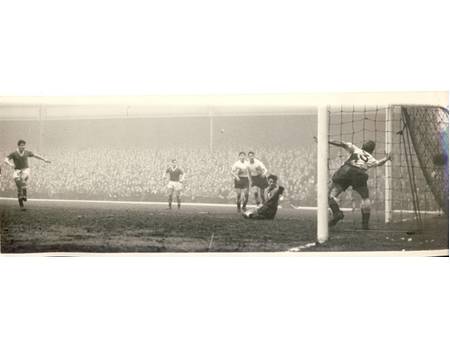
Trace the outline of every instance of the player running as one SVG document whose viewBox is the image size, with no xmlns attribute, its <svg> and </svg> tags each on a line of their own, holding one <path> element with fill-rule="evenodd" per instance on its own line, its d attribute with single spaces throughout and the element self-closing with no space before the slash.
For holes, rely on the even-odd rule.
<svg viewBox="0 0 450 350">
<path fill-rule="evenodd" d="M 278 179 L 276 175 L 269 175 L 267 179 L 268 179 L 268 186 L 264 191 L 265 202 L 262 206 L 253 210 L 243 213 L 244 218 L 249 219 L 267 219 L 271 220 L 274 219 L 277 212 L 279 200 L 284 191 L 284 187 L 278 185 L 277 182 Z"/>
<path fill-rule="evenodd" d="M 340 209 L 338 203 L 338 196 L 350 186 L 361 196 L 362 229 L 369 229 L 370 207 L 371 206 L 367 184 L 368 177 L 367 170 L 371 168 L 381 166 L 391 159 L 391 154 L 387 154 L 383 159 L 379 160 L 375 159 L 372 155 L 376 146 L 375 142 L 370 140 L 366 142 L 359 148 L 351 143 L 332 140 L 328 143 L 338 147 L 344 148 L 350 155 L 343 165 L 336 171 L 332 177 L 332 183 L 329 192 L 329 206 L 333 212 L 333 217 L 329 222 L 329 226 L 334 226 L 339 221 L 344 218 L 344 214 Z"/>
<path fill-rule="evenodd" d="M 184 181 L 184 173 L 182 169 L 178 167 L 176 159 L 173 159 L 170 166 L 165 172 L 163 176 L 165 178 L 168 173 L 169 175 L 169 182 L 167 186 L 169 190 L 168 203 L 168 208 L 172 210 L 173 195 L 175 191 L 177 202 L 177 206 L 179 210 L 181 206 L 181 199 L 180 197 L 182 188 L 183 188 L 182 182 Z"/>
<path fill-rule="evenodd" d="M 255 153 L 251 150 L 248 154 L 249 160 L 248 164 L 248 168 L 250 176 L 250 188 L 254 189 L 255 202 L 257 206 L 265 202 L 263 191 L 267 188 L 268 184 L 267 177 L 266 179 L 267 170 L 264 164 L 259 160 L 255 158 Z"/>
<path fill-rule="evenodd" d="M 239 152 L 239 160 L 234 163 L 232 167 L 231 173 L 234 179 L 234 186 L 237 197 L 236 201 L 237 209 L 237 213 L 241 212 L 241 202 L 242 204 L 242 210 L 246 212 L 246 206 L 248 202 L 249 196 L 249 192 L 250 176 L 248 166 L 249 164 L 246 160 L 246 152 Z M 242 201 L 242 193 L 244 197 Z"/>
<path fill-rule="evenodd" d="M 27 201 L 27 183 L 30 176 L 30 169 L 28 163 L 28 158 L 33 157 L 43 161 L 46 163 L 50 163 L 50 161 L 43 157 L 31 151 L 26 150 L 26 142 L 23 140 L 19 140 L 17 144 L 18 146 L 17 150 L 8 155 L 4 160 L 4 162 L 14 168 L 13 178 L 16 184 L 18 195 L 18 199 L 19 205 L 22 210 L 25 210 L 23 202 Z"/>
</svg>

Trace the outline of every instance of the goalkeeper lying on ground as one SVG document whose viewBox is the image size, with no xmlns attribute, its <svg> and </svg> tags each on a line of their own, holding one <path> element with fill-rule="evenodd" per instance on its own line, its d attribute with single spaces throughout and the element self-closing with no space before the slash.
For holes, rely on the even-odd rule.
<svg viewBox="0 0 450 350">
<path fill-rule="evenodd" d="M 271 175 L 267 178 L 269 186 L 264 190 L 265 203 L 262 206 L 252 210 L 243 213 L 244 218 L 249 219 L 274 219 L 278 208 L 278 203 L 280 197 L 284 191 L 284 187 L 278 186 L 277 181 L 277 175 Z"/>
</svg>

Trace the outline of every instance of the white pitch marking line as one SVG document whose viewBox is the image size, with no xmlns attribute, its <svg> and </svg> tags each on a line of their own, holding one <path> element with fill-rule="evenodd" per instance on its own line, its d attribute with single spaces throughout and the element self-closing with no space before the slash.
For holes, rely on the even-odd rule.
<svg viewBox="0 0 450 350">
<path fill-rule="evenodd" d="M 307 244 L 292 248 L 287 251 L 288 252 L 300 252 L 301 250 L 315 246 L 316 246 L 316 243 L 314 242 L 310 243 L 307 243 Z"/>
<path fill-rule="evenodd" d="M 106 204 L 122 204 L 145 205 L 167 205 L 167 202 L 134 201 L 121 201 L 99 200 L 85 200 L 63 199 L 53 199 L 31 198 L 29 202 L 52 202 L 83 203 Z M 211 203 L 182 202 L 182 205 L 187 206 L 219 207 L 235 207 L 235 204 Z M 295 206 L 291 204 L 291 208 L 298 210 L 317 210 L 317 207 L 299 206 Z M 395 210 L 392 212 L 399 213 L 414 213 L 414 210 Z M 441 211 L 421 211 L 422 214 L 441 214 Z M 4 200 L 17 201 L 17 198 L 5 197 L 0 197 L 0 200 Z M 353 208 L 341 208 L 342 211 L 353 211 Z M 248 207 L 253 208 L 257 207 L 254 205 L 248 205 Z"/>
<path fill-rule="evenodd" d="M 81 203 L 104 204 L 120 204 L 143 205 L 162 205 L 167 206 L 167 202 L 161 202 L 139 201 L 122 201 L 100 200 L 86 200 L 64 199 L 50 199 L 36 198 L 32 198 L 28 201 L 33 202 L 66 203 Z M 182 202 L 182 206 L 203 207 L 235 207 L 235 204 L 216 203 L 212 203 Z M 17 201 L 17 198 L 5 197 L 0 197 L 0 200 Z M 247 205 L 248 208 L 256 208 L 256 205 Z M 316 208 L 310 206 L 309 210 L 315 210 Z M 307 210 L 308 207 L 303 207 Z"/>
<path fill-rule="evenodd" d="M 33 198 L 28 201 L 33 202 L 52 202 L 59 203 L 57 202 L 66 203 L 82 203 L 105 204 L 122 204 L 145 205 L 162 205 L 166 206 L 168 202 L 160 202 L 138 201 L 120 201 L 98 200 L 82 200 L 60 199 L 49 199 Z M 235 207 L 235 204 L 208 203 L 185 202 L 181 204 L 184 206 L 193 206 L 216 207 Z M 0 201 L 1 200 L 17 201 L 17 198 L 4 197 L 0 197 Z M 251 205 L 248 207 L 256 207 Z"/>
</svg>

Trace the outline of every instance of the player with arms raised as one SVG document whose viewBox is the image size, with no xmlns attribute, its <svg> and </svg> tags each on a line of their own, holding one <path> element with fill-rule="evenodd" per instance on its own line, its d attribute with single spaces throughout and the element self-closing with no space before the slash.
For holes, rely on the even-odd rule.
<svg viewBox="0 0 450 350">
<path fill-rule="evenodd" d="M 329 194 L 329 206 L 332 210 L 333 216 L 329 223 L 330 227 L 335 225 L 345 217 L 338 204 L 338 196 L 350 186 L 361 196 L 362 229 L 369 229 L 370 207 L 371 206 L 367 184 L 368 177 L 367 170 L 371 168 L 381 166 L 391 159 L 391 155 L 387 154 L 383 159 L 379 160 L 375 159 L 372 155 L 375 149 L 376 143 L 370 140 L 364 143 L 361 149 L 351 143 L 331 140 L 329 144 L 339 147 L 344 148 L 350 155 L 346 162 L 336 171 L 332 178 L 332 182 Z"/>
<path fill-rule="evenodd" d="M 248 154 L 249 159 L 248 164 L 248 168 L 250 176 L 250 187 L 255 189 L 254 194 L 255 198 L 255 202 L 257 206 L 261 204 L 261 201 L 264 205 L 265 199 L 263 195 L 264 191 L 268 186 L 268 182 L 266 176 L 267 172 L 268 172 L 264 164 L 259 160 L 255 158 L 255 153 L 251 150 Z"/>
<path fill-rule="evenodd" d="M 19 140 L 17 144 L 18 146 L 17 150 L 8 155 L 4 160 L 4 162 L 14 168 L 13 177 L 17 188 L 19 205 L 22 210 L 25 210 L 23 202 L 27 201 L 27 183 L 30 176 L 30 169 L 28 163 L 28 158 L 33 157 L 43 161 L 50 164 L 50 161 L 39 155 L 25 149 L 26 142 L 23 140 Z"/>
<path fill-rule="evenodd" d="M 246 206 L 248 202 L 249 195 L 249 191 L 250 177 L 248 167 L 248 163 L 245 158 L 246 158 L 246 152 L 239 152 L 239 160 L 234 163 L 232 167 L 231 173 L 234 179 L 234 187 L 237 197 L 236 201 L 237 209 L 237 213 L 241 212 L 241 201 L 242 203 L 242 210 L 246 212 Z M 242 194 L 245 196 L 242 202 Z"/>
<path fill-rule="evenodd" d="M 179 210 L 181 206 L 181 199 L 180 197 L 183 186 L 182 182 L 184 181 L 184 173 L 182 169 L 178 167 L 176 159 L 173 159 L 170 166 L 167 169 L 164 174 L 165 178 L 169 173 L 169 182 L 167 186 L 169 190 L 168 203 L 168 208 L 172 210 L 173 195 L 175 191 L 177 202 L 177 206 Z"/>
</svg>

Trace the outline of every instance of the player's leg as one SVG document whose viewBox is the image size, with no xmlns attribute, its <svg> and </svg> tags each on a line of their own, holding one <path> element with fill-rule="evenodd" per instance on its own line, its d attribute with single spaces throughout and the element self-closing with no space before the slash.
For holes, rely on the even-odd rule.
<svg viewBox="0 0 450 350">
<path fill-rule="evenodd" d="M 13 176 L 14 181 L 16 185 L 17 190 L 18 202 L 21 209 L 24 208 L 23 202 L 22 183 L 22 175 L 20 170 L 15 170 Z"/>
<path fill-rule="evenodd" d="M 243 193 L 244 197 L 242 205 L 242 210 L 245 211 L 246 211 L 246 207 L 249 199 L 249 191 L 248 187 L 244 189 L 243 188 Z"/>
<path fill-rule="evenodd" d="M 238 188 L 235 189 L 236 195 L 236 207 L 238 214 L 241 210 L 241 205 L 242 189 Z"/>
<path fill-rule="evenodd" d="M 17 190 L 18 198 L 21 198 L 22 196 L 22 179 L 21 181 L 20 177 L 16 177 L 18 178 L 14 178 L 14 179 L 16 186 Z"/>
<path fill-rule="evenodd" d="M 245 219 L 250 219 L 255 218 L 255 217 L 257 214 L 257 210 L 255 209 L 251 209 L 249 210 L 243 211 L 243 213 L 242 214 Z"/>
<path fill-rule="evenodd" d="M 333 182 L 330 189 L 328 198 L 328 202 L 329 206 L 332 211 L 334 217 L 330 220 L 329 225 L 332 226 L 336 225 L 338 221 L 342 220 L 344 218 L 344 214 L 343 213 L 340 209 L 338 202 L 338 198 L 341 193 L 345 190 L 340 184 Z"/>
<path fill-rule="evenodd" d="M 22 181 L 20 177 L 19 177 L 15 179 L 15 183 L 16 183 L 18 199 L 19 206 L 22 210 L 24 208 L 23 199 L 23 194 Z"/>
<path fill-rule="evenodd" d="M 362 197 L 361 205 L 362 221 L 362 229 L 369 229 L 369 225 L 371 205 L 369 197 L 369 192 L 367 184 L 368 176 L 366 172 L 362 172 L 353 178 L 352 188 Z"/>
<path fill-rule="evenodd" d="M 234 179 L 234 188 L 236 195 L 236 204 L 237 212 L 239 213 L 241 210 L 241 195 L 242 189 L 241 187 L 240 180 L 238 180 Z"/>
<path fill-rule="evenodd" d="M 21 175 L 22 185 L 22 197 L 23 201 L 27 201 L 27 185 L 29 178 L 30 172 L 29 168 L 23 170 Z"/>
<path fill-rule="evenodd" d="M 257 187 L 258 195 L 260 199 L 261 204 L 264 204 L 265 202 L 264 194 L 264 190 L 260 187 Z"/>
<path fill-rule="evenodd" d="M 243 213 L 244 218 L 248 219 L 267 220 L 273 220 L 275 216 L 276 210 L 275 212 L 266 210 L 261 210 L 266 207 L 265 206 L 264 204 L 262 207 L 247 211 Z"/>
<path fill-rule="evenodd" d="M 174 192 L 176 193 L 177 207 L 179 210 L 181 207 L 181 189 L 178 189 Z"/>
<path fill-rule="evenodd" d="M 174 189 L 172 185 L 171 187 L 169 183 L 169 187 L 168 193 L 169 191 L 168 198 L 168 208 L 171 209 L 172 207 L 172 205 Z"/>
<path fill-rule="evenodd" d="M 252 189 L 254 197 L 255 203 L 258 207 L 260 205 L 259 192 L 259 188 L 255 186 L 253 186 Z"/>
<path fill-rule="evenodd" d="M 265 189 L 269 186 L 267 178 L 264 176 L 260 176 L 259 181 L 259 188 L 260 196 L 262 204 L 264 204 L 266 201 L 266 197 L 265 199 L 264 193 Z"/>
<path fill-rule="evenodd" d="M 362 197 L 361 204 L 362 224 L 362 228 L 365 229 L 369 229 L 369 223 L 371 211 L 371 204 L 369 196 L 369 191 L 367 186 L 363 186 L 363 187 L 356 188 L 355 191 Z"/>
</svg>

